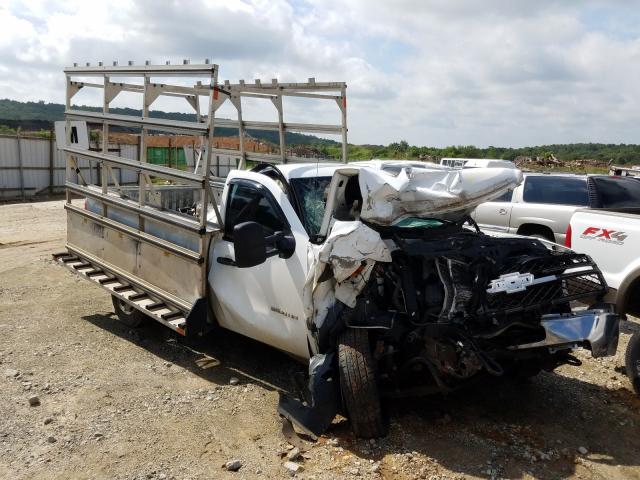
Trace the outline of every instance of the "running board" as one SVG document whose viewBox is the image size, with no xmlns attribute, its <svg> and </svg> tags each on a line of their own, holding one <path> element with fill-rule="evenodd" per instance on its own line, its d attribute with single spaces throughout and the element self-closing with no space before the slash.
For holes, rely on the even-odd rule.
<svg viewBox="0 0 640 480">
<path fill-rule="evenodd" d="M 59 264 L 83 278 L 99 286 L 115 297 L 140 311 L 144 314 L 184 336 L 186 332 L 186 320 L 189 312 L 175 305 L 171 305 L 152 293 L 148 292 L 111 272 L 105 267 L 73 253 L 62 252 L 53 254 L 53 259 Z"/>
</svg>

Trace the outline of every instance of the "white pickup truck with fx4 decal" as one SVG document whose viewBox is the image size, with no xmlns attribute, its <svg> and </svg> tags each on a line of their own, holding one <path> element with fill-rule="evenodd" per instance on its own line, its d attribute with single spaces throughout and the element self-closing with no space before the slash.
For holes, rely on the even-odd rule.
<svg viewBox="0 0 640 480">
<path fill-rule="evenodd" d="M 640 316 L 640 248 L 638 243 L 640 239 L 640 206 L 611 209 L 580 209 L 572 216 L 567 233 L 566 245 L 577 252 L 587 254 L 595 261 L 602 272 L 609 287 L 613 289 L 612 293 L 615 297 L 615 302 L 620 313 L 628 313 L 635 316 Z"/>
</svg>

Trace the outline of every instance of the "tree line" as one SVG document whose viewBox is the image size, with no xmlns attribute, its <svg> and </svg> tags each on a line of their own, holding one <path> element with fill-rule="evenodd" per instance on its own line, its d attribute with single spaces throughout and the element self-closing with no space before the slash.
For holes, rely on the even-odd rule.
<svg viewBox="0 0 640 480">
<path fill-rule="evenodd" d="M 632 144 L 577 143 L 545 145 L 516 148 L 491 146 L 482 148 L 470 145 L 464 146 L 450 146 L 442 148 L 410 145 L 407 141 L 402 140 L 385 145 L 348 145 L 348 156 L 349 160 L 365 160 L 374 158 L 387 159 L 408 159 L 453 157 L 484 158 L 498 158 L 512 161 L 519 156 L 536 157 L 547 157 L 551 155 L 562 161 L 591 159 L 618 164 L 640 164 L 640 145 Z M 14 130 L 22 124 L 27 127 L 36 123 L 39 130 L 44 124 L 64 119 L 64 105 L 55 103 L 35 102 L 23 102 L 7 99 L 0 99 L 0 125 L 5 124 L 4 128 L 0 129 L 4 133 Z M 285 138 L 287 145 L 307 145 L 324 157 L 341 158 L 341 148 L 338 142 L 309 135 L 287 132 Z M 247 134 L 253 138 L 277 145 L 279 143 L 278 132 L 274 131 L 248 130 Z M 186 113 L 153 111 L 149 115 L 159 118 L 187 121 L 195 121 L 195 115 Z M 134 115 L 141 115 L 141 111 L 128 108 L 112 108 L 111 113 Z M 237 135 L 237 130 L 230 128 L 218 128 L 215 135 L 232 136 Z M 98 107 L 76 106 L 75 108 L 99 111 Z"/>
<path fill-rule="evenodd" d="M 425 146 L 411 146 L 405 140 L 387 145 L 348 145 L 348 156 L 350 160 L 365 160 L 374 158 L 385 159 L 439 159 L 444 157 L 463 158 L 488 158 L 508 160 L 512 161 L 521 156 L 547 158 L 553 156 L 561 161 L 568 161 L 586 159 L 592 159 L 615 164 L 640 164 L 640 145 L 630 144 L 611 144 L 591 143 L 557 144 L 515 148 L 490 146 L 485 148 L 473 146 L 449 146 L 441 148 Z M 316 148 L 323 155 L 337 158 L 341 156 L 339 145 L 317 144 Z"/>
</svg>

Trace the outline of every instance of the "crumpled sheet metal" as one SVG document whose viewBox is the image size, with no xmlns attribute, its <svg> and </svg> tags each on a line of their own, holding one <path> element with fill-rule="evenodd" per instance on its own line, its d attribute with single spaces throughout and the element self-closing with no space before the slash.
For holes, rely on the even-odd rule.
<svg viewBox="0 0 640 480">
<path fill-rule="evenodd" d="M 355 307 L 356 298 L 367 282 L 376 262 L 391 262 L 391 255 L 379 233 L 359 221 L 335 221 L 330 233 L 324 243 L 319 246 L 311 245 L 308 254 L 309 268 L 303 291 L 303 296 L 307 317 L 312 319 L 320 329 L 322 322 L 336 299 L 351 307 Z M 332 276 L 322 282 L 318 281 L 329 266 L 332 270 Z"/>
<path fill-rule="evenodd" d="M 358 221 L 336 221 L 328 237 L 319 252 L 319 258 L 320 262 L 331 264 L 336 282 L 342 282 L 358 270 L 362 261 L 367 260 L 387 262 L 391 261 L 390 253 L 381 238 L 379 233 Z"/>
<path fill-rule="evenodd" d="M 522 182 L 523 176 L 521 170 L 510 168 L 474 168 L 458 170 L 443 168 L 435 165 L 428 168 L 404 168 L 395 176 L 387 171 L 380 169 L 364 167 L 359 170 L 359 183 L 363 199 L 361 218 L 368 222 L 383 225 L 390 225 L 408 217 L 434 218 L 450 220 L 458 220 L 466 215 L 479 204 L 498 197 L 508 190 L 513 189 Z"/>
</svg>

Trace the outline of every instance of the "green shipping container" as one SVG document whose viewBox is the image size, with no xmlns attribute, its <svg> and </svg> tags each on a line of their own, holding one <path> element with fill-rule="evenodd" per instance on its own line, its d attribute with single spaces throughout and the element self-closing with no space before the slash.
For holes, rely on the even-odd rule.
<svg viewBox="0 0 640 480">
<path fill-rule="evenodd" d="M 150 163 L 169 166 L 176 168 L 186 168 L 187 164 L 184 149 L 176 147 L 169 148 L 167 147 L 147 147 L 147 161 Z"/>
</svg>

